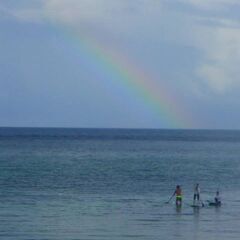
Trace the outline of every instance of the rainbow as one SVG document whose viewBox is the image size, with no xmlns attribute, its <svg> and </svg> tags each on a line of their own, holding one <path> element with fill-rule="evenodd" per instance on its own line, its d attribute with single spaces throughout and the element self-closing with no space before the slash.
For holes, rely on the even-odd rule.
<svg viewBox="0 0 240 240">
<path fill-rule="evenodd" d="M 158 115 L 160 122 L 171 128 L 193 128 L 193 122 L 187 111 L 184 109 L 184 105 L 180 103 L 179 99 L 172 95 L 170 90 L 165 87 L 167 86 L 160 85 L 160 82 L 150 76 L 136 65 L 128 58 L 119 52 L 115 51 L 108 46 L 106 46 L 100 43 L 93 38 L 75 32 L 68 28 L 65 28 L 60 31 L 64 30 L 64 35 L 67 39 L 72 41 L 82 54 L 84 54 L 98 65 L 105 71 L 112 76 L 111 79 L 122 85 L 141 99 L 144 104 Z"/>
</svg>

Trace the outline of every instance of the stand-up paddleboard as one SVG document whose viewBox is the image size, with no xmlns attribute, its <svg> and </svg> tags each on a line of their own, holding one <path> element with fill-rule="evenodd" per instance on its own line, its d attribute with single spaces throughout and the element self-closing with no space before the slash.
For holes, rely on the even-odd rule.
<svg viewBox="0 0 240 240">
<path fill-rule="evenodd" d="M 220 207 L 221 206 L 221 202 L 218 202 L 208 201 L 208 205 L 211 206 Z"/>
<path fill-rule="evenodd" d="M 191 205 L 190 206 L 190 207 L 195 208 L 203 208 L 204 206 L 204 204 L 193 204 Z"/>
</svg>

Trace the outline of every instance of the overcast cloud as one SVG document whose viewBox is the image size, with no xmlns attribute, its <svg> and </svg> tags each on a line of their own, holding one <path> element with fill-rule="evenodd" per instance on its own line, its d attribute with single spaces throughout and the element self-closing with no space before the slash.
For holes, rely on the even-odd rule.
<svg viewBox="0 0 240 240">
<path fill-rule="evenodd" d="M 182 102 L 189 102 L 186 107 L 194 114 L 195 107 L 191 100 L 195 101 L 204 117 L 202 117 L 203 125 L 198 127 L 212 127 L 210 123 L 214 117 L 212 109 L 220 99 L 222 105 L 232 103 L 233 110 L 240 102 L 238 92 L 240 88 L 240 82 L 239 78 L 240 70 L 238 66 L 240 59 L 240 17 L 239 13 L 240 7 L 240 2 L 236 0 L 175 0 L 171 1 L 161 0 L 138 0 L 132 1 L 124 0 L 120 1 L 104 0 L 45 0 L 27 1 L 5 1 L 0 2 L 1 22 L 14 21 L 39 25 L 43 24 L 62 25 L 70 28 L 78 34 L 82 32 L 116 48 L 122 49 L 141 65 L 146 67 L 146 71 L 152 72 L 154 76 L 163 75 L 165 79 L 160 81 L 168 81 L 169 86 L 175 86 L 183 97 Z M 239 126 L 233 121 L 226 127 Z M 220 127 L 224 128 L 224 123 L 219 123 Z M 220 108 L 215 116 L 220 115 Z M 208 113 L 211 119 L 208 124 Z"/>
</svg>

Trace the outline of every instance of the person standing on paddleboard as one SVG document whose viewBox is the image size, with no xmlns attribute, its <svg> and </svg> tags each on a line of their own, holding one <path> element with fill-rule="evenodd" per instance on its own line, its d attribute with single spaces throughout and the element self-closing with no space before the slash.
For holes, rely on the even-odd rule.
<svg viewBox="0 0 240 240">
<path fill-rule="evenodd" d="M 194 194 L 193 201 L 193 205 L 196 205 L 196 199 L 198 202 L 199 205 L 200 197 L 200 188 L 198 183 L 197 183 L 194 188 Z"/>
<path fill-rule="evenodd" d="M 176 206 L 181 206 L 182 204 L 182 191 L 180 185 L 177 185 L 175 190 L 171 197 L 170 198 L 166 203 L 169 203 L 174 196 L 176 196 Z"/>
<path fill-rule="evenodd" d="M 181 206 L 182 204 L 182 191 L 180 185 L 178 185 L 177 184 L 176 189 L 174 194 L 176 195 L 176 206 Z"/>
</svg>

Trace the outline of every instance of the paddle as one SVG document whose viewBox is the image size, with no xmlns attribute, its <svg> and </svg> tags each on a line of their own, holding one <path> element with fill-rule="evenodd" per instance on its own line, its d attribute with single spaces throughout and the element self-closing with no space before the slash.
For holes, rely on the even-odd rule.
<svg viewBox="0 0 240 240">
<path fill-rule="evenodd" d="M 166 203 L 165 201 L 165 204 L 169 204 L 170 200 L 171 201 L 175 194 L 175 191 L 174 193 Z"/>
</svg>

